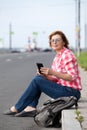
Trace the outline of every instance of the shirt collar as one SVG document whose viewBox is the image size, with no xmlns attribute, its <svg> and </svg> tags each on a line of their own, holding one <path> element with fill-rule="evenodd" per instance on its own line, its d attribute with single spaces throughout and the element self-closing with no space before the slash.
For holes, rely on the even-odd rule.
<svg viewBox="0 0 87 130">
<path fill-rule="evenodd" d="M 58 58 L 61 54 L 62 56 L 62 54 L 66 49 L 64 46 L 62 50 L 61 48 L 61 51 L 57 54 Z"/>
</svg>

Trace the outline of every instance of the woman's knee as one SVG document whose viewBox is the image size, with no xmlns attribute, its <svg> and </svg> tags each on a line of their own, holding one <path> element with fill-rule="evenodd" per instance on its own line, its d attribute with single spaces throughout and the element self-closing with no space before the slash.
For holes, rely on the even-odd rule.
<svg viewBox="0 0 87 130">
<path fill-rule="evenodd" d="M 33 80 L 38 81 L 38 82 L 44 79 L 44 77 L 39 75 L 36 75 Z"/>
</svg>

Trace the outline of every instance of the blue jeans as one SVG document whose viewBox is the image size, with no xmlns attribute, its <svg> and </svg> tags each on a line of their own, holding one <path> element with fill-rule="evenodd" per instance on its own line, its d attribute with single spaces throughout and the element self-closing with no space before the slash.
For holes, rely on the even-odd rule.
<svg viewBox="0 0 87 130">
<path fill-rule="evenodd" d="M 71 87 L 63 86 L 62 86 L 52 81 L 48 80 L 42 76 L 36 75 L 38 76 L 35 76 L 31 82 L 28 87 L 25 91 L 21 97 L 15 105 L 15 107 L 19 112 L 21 111 L 28 106 L 36 107 L 38 103 L 38 101 L 42 92 L 51 97 L 52 98 L 56 99 L 56 98 L 64 96 L 75 96 L 78 100 L 80 97 L 80 91 L 75 89 L 69 88 Z"/>
</svg>

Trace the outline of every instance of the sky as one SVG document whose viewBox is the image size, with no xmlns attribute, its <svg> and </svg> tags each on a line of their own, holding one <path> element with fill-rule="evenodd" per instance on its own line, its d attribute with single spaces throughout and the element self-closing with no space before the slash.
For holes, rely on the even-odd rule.
<svg viewBox="0 0 87 130">
<path fill-rule="evenodd" d="M 64 32 L 68 39 L 71 47 L 75 47 L 76 45 L 75 40 L 76 42 L 76 27 L 75 29 L 76 23 L 76 15 L 75 4 L 75 0 L 0 0 L 0 48 L 5 47 L 9 48 L 9 27 L 11 23 L 11 25 L 13 34 L 12 35 L 12 48 L 24 48 L 27 46 L 28 42 L 28 37 L 29 39 L 30 37 L 31 43 L 33 38 L 36 38 L 37 42 L 37 47 L 43 47 L 41 48 L 49 47 L 48 41 L 48 37 L 50 33 L 56 30 L 60 30 Z M 81 47 L 83 47 L 85 46 L 84 35 L 84 26 L 85 22 L 87 22 L 86 18 L 87 18 L 86 8 L 85 8 L 87 4 L 86 5 L 86 0 L 81 0 Z M 33 35 L 33 32 L 37 32 L 37 36 Z"/>
</svg>

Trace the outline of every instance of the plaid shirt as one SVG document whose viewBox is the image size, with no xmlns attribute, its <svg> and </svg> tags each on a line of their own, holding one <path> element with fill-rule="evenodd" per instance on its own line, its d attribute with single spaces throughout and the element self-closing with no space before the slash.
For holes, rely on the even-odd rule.
<svg viewBox="0 0 87 130">
<path fill-rule="evenodd" d="M 68 81 L 58 78 L 54 76 L 53 77 L 53 81 L 64 86 L 66 86 L 76 89 L 81 90 L 82 88 L 81 83 L 81 79 L 79 75 L 78 65 L 77 60 L 75 56 L 72 51 L 64 47 L 55 57 L 52 64 L 52 69 L 55 71 L 60 72 L 71 75 L 72 77 L 72 81 Z"/>
</svg>

